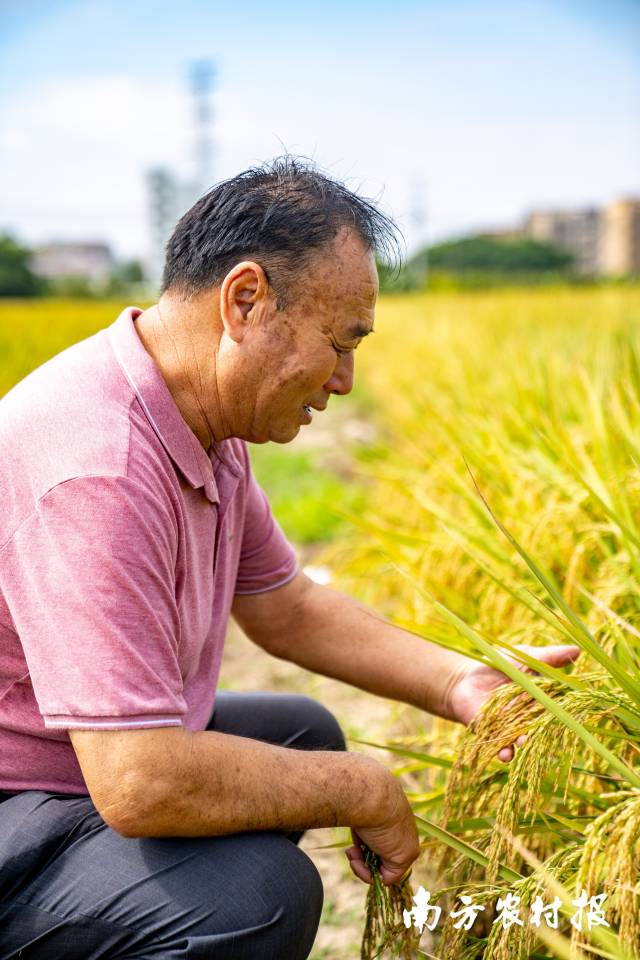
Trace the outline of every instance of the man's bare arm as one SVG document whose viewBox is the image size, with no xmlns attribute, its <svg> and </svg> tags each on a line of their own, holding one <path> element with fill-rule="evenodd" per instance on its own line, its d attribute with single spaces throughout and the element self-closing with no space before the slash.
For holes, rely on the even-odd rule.
<svg viewBox="0 0 640 960">
<path fill-rule="evenodd" d="M 156 729 L 109 731 L 68 730 L 95 807 L 110 827 L 127 837 L 214 836 L 254 830 L 290 831 L 337 825 L 349 826 L 382 857 L 389 883 L 400 877 L 419 853 L 417 834 L 410 808 L 398 783 L 380 763 L 357 753 L 292 749 L 214 731 L 191 732 L 175 726 Z M 351 865 L 359 877 L 367 879 L 359 865 Z"/>
<path fill-rule="evenodd" d="M 235 597 L 233 615 L 250 639 L 275 656 L 295 663 L 313 672 L 341 680 L 366 691 L 413 705 L 442 717 L 454 719 L 449 702 L 449 693 L 459 675 L 469 663 L 467 658 L 400 629 L 358 601 L 332 588 L 316 584 L 300 572 L 291 582 L 278 589 L 260 594 Z"/>
</svg>

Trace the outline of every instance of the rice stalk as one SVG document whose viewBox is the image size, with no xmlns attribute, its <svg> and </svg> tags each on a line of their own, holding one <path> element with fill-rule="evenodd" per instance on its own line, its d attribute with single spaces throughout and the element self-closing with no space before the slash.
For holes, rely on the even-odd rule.
<svg viewBox="0 0 640 960">
<path fill-rule="evenodd" d="M 373 882 L 368 889 L 365 907 L 365 924 L 361 948 L 361 960 L 370 960 L 385 956 L 410 960 L 415 960 L 421 932 L 414 925 L 406 926 L 404 918 L 404 911 L 411 911 L 413 904 L 413 894 L 409 877 L 398 883 L 387 885 L 383 883 L 379 871 L 380 859 L 373 851 L 365 847 L 365 863 L 371 871 Z"/>
<path fill-rule="evenodd" d="M 614 920 L 618 924 L 621 942 L 626 946 L 634 960 L 640 959 L 640 791 L 625 791 L 606 795 L 617 803 L 594 820 L 587 829 L 578 872 L 578 880 L 580 887 L 586 890 L 589 896 L 595 896 L 603 889 L 612 903 Z M 574 930 L 573 940 L 576 947 L 585 941 L 580 932 Z"/>
</svg>

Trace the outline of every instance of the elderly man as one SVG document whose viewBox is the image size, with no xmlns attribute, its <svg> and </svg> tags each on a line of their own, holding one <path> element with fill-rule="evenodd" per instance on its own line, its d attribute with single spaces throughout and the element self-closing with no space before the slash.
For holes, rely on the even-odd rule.
<svg viewBox="0 0 640 960">
<path fill-rule="evenodd" d="M 288 442 L 336 395 L 352 389 L 355 349 L 373 330 L 378 283 L 373 253 L 392 237 L 392 225 L 377 209 L 309 165 L 287 157 L 216 186 L 182 218 L 169 242 L 162 296 L 149 310 L 127 309 L 110 327 L 63 352 L 26 377 L 0 403 L 0 956 L 31 960 L 115 958 L 196 958 L 293 960 L 308 957 L 319 923 L 323 890 L 314 866 L 296 844 L 305 828 L 346 825 L 355 842 L 347 852 L 354 874 L 369 883 L 362 843 L 380 854 L 384 882 L 399 881 L 420 852 L 413 817 L 400 785 L 380 763 L 346 749 L 338 723 L 320 703 L 293 695 L 215 693 L 229 614 L 262 651 L 372 692 L 466 724 L 505 675 L 407 634 L 351 598 L 306 579 L 251 473 L 246 443 Z M 576 647 L 549 647 L 544 659 L 559 666 L 577 655 Z"/>
</svg>

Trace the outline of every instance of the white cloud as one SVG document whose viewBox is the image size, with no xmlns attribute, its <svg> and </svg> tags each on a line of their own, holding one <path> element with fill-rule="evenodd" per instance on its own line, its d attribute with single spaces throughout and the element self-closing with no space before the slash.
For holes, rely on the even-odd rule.
<svg viewBox="0 0 640 960">
<path fill-rule="evenodd" d="M 65 79 L 55 80 L 12 101 L 2 112 L 2 150 L 4 157 L 4 173 L 0 186 L 0 204 L 5 224 L 17 223 L 30 239 L 64 234 L 82 237 L 106 235 L 130 254 L 141 250 L 144 244 L 144 172 L 151 165 L 166 164 L 186 175 L 189 171 L 190 108 L 187 99 L 169 85 L 163 87 L 122 75 L 89 77 L 81 83 Z"/>
<path fill-rule="evenodd" d="M 410 213 L 413 182 L 423 183 L 429 237 L 436 238 L 468 228 L 512 223 L 533 204 L 586 204 L 613 199 L 612 190 L 637 188 L 638 131 L 623 116 L 579 113 L 552 116 L 511 110 L 506 118 L 486 101 L 483 112 L 464 113 L 456 85 L 443 85 L 443 92 L 416 84 L 408 74 L 372 93 L 354 69 L 351 74 L 313 71 L 298 80 L 283 69 L 255 74 L 241 70 L 236 60 L 235 73 L 230 66 L 214 98 L 214 176 L 218 180 L 286 150 L 307 155 L 369 196 L 380 197 L 383 207 L 402 222 L 411 245 Z M 6 100 L 0 120 L 0 150 L 3 156 L 3 175 L 0 179 L 0 228 L 10 226 L 30 243 L 51 238 L 107 238 L 122 255 L 144 255 L 147 246 L 144 175 L 149 166 L 168 165 L 184 178 L 190 174 L 193 134 L 190 97 L 173 71 L 158 82 L 135 74 L 135 62 L 115 72 L 41 81 Z"/>
</svg>

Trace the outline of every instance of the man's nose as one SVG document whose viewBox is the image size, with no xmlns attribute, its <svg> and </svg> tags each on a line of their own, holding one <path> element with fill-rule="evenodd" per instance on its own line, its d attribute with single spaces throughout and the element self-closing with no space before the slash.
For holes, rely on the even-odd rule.
<svg viewBox="0 0 640 960">
<path fill-rule="evenodd" d="M 329 393 L 344 395 L 350 393 L 353 387 L 354 375 L 354 356 L 352 351 L 339 358 L 335 368 L 330 378 L 324 385 L 324 389 Z"/>
</svg>

